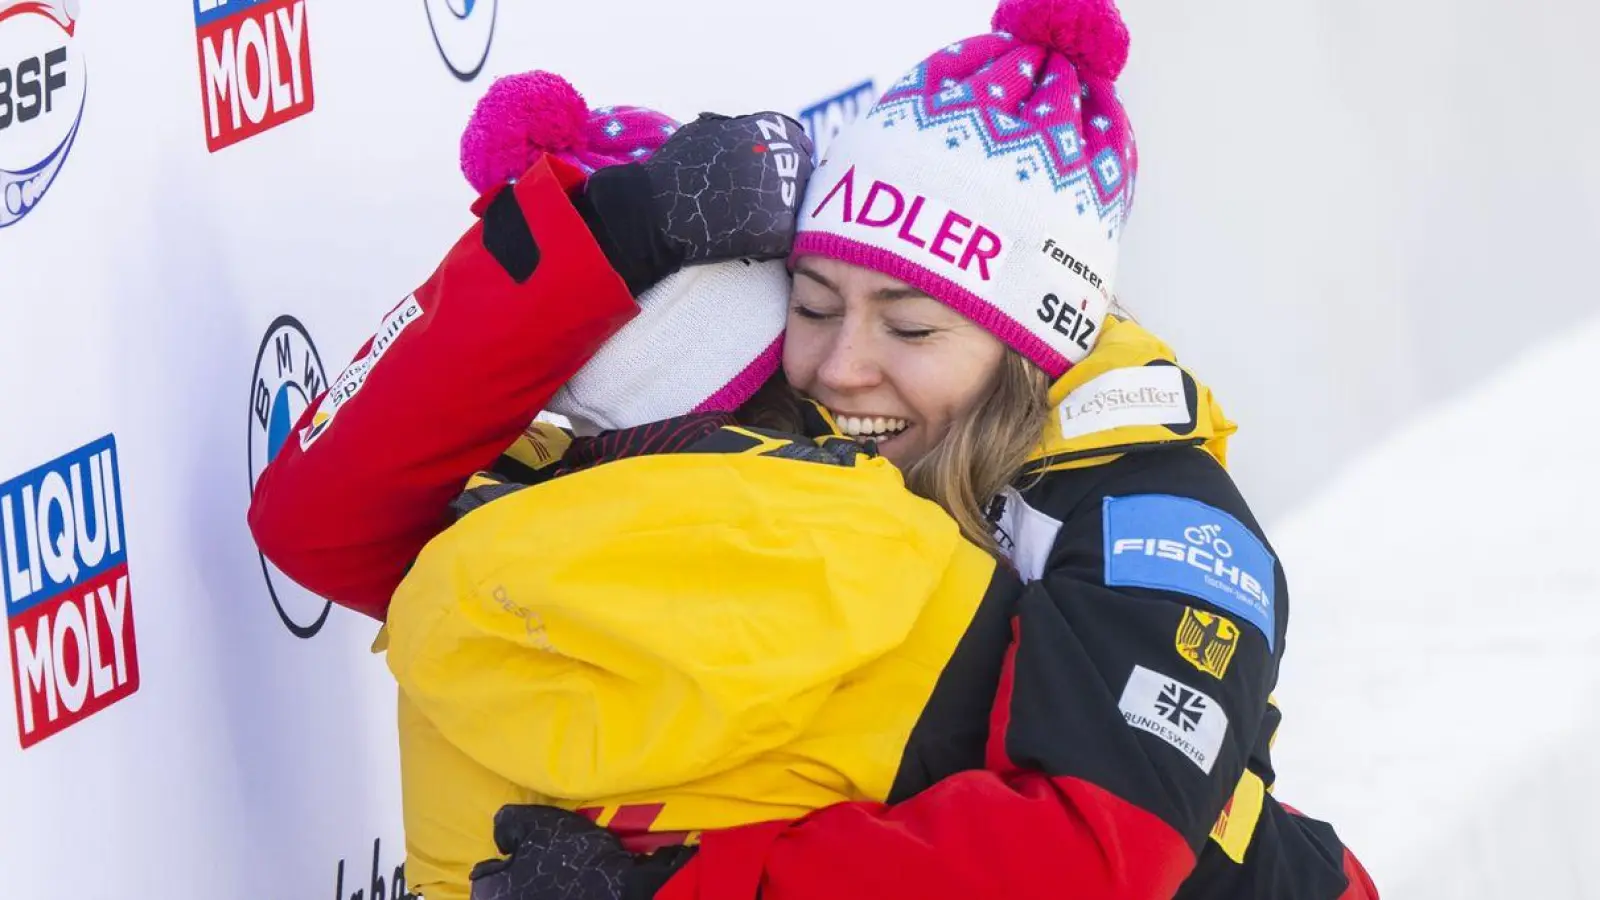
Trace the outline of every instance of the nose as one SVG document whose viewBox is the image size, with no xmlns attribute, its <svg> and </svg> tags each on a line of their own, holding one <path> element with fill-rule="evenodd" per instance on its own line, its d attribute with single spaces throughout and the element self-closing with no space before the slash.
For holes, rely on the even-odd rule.
<svg viewBox="0 0 1600 900">
<path fill-rule="evenodd" d="M 858 391 L 876 386 L 882 381 L 882 371 L 871 342 L 864 337 L 858 324 L 846 321 L 835 333 L 817 372 L 818 381 L 831 391 L 838 393 Z"/>
</svg>

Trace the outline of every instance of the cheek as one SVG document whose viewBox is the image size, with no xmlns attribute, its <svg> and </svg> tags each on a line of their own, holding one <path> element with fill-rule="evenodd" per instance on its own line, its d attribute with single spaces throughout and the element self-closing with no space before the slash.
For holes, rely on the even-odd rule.
<svg viewBox="0 0 1600 900">
<path fill-rule="evenodd" d="M 946 426 L 964 398 L 965 386 L 958 366 L 954 372 L 945 359 L 912 356 L 897 367 L 895 385 L 900 395 L 913 409 L 921 421 L 937 430 Z"/>
<path fill-rule="evenodd" d="M 949 354 L 924 354 L 905 359 L 896 382 L 901 394 L 922 420 L 939 430 L 967 414 L 980 398 L 999 364 L 998 356 L 991 358 L 989 353 L 966 352 Z"/>
<path fill-rule="evenodd" d="M 786 379 L 794 387 L 802 391 L 809 390 L 817 369 L 818 349 L 819 342 L 815 336 L 807 333 L 808 329 L 794 327 L 794 321 L 791 316 L 790 326 L 785 333 L 782 356 L 782 368 Z"/>
<path fill-rule="evenodd" d="M 1001 351 L 997 351 L 991 356 L 979 356 L 975 358 L 969 358 L 960 376 L 961 389 L 958 393 L 957 403 L 963 415 L 969 412 L 981 400 L 995 380 L 1002 360 Z"/>
</svg>

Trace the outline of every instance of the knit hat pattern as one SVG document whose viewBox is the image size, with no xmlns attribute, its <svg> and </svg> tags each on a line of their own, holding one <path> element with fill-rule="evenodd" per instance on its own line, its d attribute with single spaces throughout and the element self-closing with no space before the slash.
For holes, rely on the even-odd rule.
<svg viewBox="0 0 1600 900">
<path fill-rule="evenodd" d="M 1003 0 L 990 23 L 995 31 L 957 41 L 934 52 L 888 88 L 868 113 L 837 136 L 811 181 L 791 262 L 805 255 L 822 255 L 889 274 L 946 303 L 1056 377 L 1089 353 L 1112 302 L 1120 237 L 1130 211 L 1138 165 L 1133 132 L 1114 86 L 1128 56 L 1128 32 L 1111 0 Z"/>
<path fill-rule="evenodd" d="M 677 129 L 681 123 L 662 113 L 642 107 L 622 105 L 590 109 L 582 95 L 565 79 L 551 72 L 535 71 L 499 77 L 478 102 L 460 141 L 461 168 L 469 183 L 480 193 L 518 178 L 539 153 L 551 154 L 588 174 L 600 168 L 648 159 Z"/>
</svg>

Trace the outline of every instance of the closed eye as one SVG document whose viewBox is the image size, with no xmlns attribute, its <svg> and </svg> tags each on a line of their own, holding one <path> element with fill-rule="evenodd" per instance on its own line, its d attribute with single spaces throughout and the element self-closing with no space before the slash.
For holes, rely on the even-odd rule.
<svg viewBox="0 0 1600 900">
<path fill-rule="evenodd" d="M 796 303 L 791 308 L 795 314 L 804 319 L 815 321 L 820 321 L 835 317 L 834 314 L 825 313 L 805 307 L 804 305 Z"/>
<path fill-rule="evenodd" d="M 888 329 L 892 335 L 903 340 L 910 340 L 914 341 L 929 337 L 936 333 L 937 329 L 930 328 L 920 329 L 903 329 L 891 327 Z"/>
</svg>

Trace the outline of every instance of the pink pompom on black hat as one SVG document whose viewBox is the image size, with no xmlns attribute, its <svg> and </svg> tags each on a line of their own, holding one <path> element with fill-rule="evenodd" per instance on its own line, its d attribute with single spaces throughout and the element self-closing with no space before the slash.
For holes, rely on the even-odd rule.
<svg viewBox="0 0 1600 900">
<path fill-rule="evenodd" d="M 588 363 L 555 393 L 546 410 L 566 417 L 581 434 L 633 427 L 693 412 L 732 412 L 742 405 L 779 369 L 789 281 L 782 261 L 733 260 L 684 268 L 638 296 L 639 313 L 595 352 Z M 590 174 L 603 167 L 646 161 L 676 132 L 680 123 L 661 113 L 634 105 L 591 109 L 572 85 L 554 73 L 535 71 L 497 79 L 479 101 L 461 139 L 461 168 L 479 196 L 521 177 L 545 153 Z"/>
<path fill-rule="evenodd" d="M 534 71 L 498 78 L 478 102 L 461 139 L 460 160 L 465 179 L 480 193 L 519 178 L 539 155 L 547 152 L 587 173 L 605 167 L 648 159 L 677 129 L 680 123 L 663 113 L 637 106 L 615 106 L 590 109 L 582 95 L 563 77 L 546 71 Z"/>
</svg>

